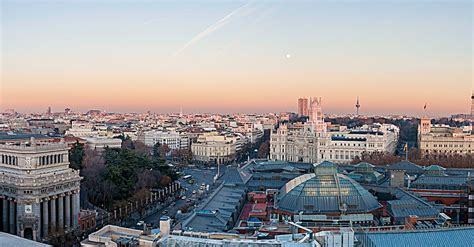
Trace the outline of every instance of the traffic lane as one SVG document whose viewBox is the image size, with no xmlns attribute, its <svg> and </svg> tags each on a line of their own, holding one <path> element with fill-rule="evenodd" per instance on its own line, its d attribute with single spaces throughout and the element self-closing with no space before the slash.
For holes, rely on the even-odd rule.
<svg viewBox="0 0 474 247">
<path fill-rule="evenodd" d="M 193 177 L 194 183 L 191 184 L 186 180 L 181 179 L 177 180 L 181 183 L 181 187 L 184 188 L 184 192 L 181 195 L 187 196 L 185 200 L 177 199 L 173 207 L 171 203 L 170 206 L 159 209 L 156 213 L 144 218 L 144 222 L 151 223 L 154 225 L 159 225 L 159 219 L 164 215 L 168 216 L 175 217 L 178 210 L 186 206 L 197 203 L 200 201 L 197 194 L 202 184 L 211 185 L 211 190 L 214 181 L 214 177 L 217 173 L 217 169 L 205 169 L 191 168 L 189 169 L 184 169 L 183 172 L 186 175 L 192 175 Z M 190 202 L 186 201 L 189 199 L 194 199 Z M 196 193 L 192 194 L 194 190 Z"/>
<path fill-rule="evenodd" d="M 155 213 L 143 219 L 146 223 L 150 223 L 154 225 L 160 224 L 159 223 L 159 219 L 163 216 L 169 216 L 174 218 L 175 217 L 178 210 L 185 206 L 186 206 L 187 202 L 186 200 L 189 199 L 193 194 L 193 188 L 199 188 L 197 187 L 187 187 L 189 188 L 184 195 L 187 196 L 185 200 L 180 199 L 178 199 L 171 203 L 170 205 L 159 210 Z"/>
<path fill-rule="evenodd" d="M 171 202 L 170 206 L 162 208 L 153 214 L 148 216 L 143 219 L 146 223 L 149 223 L 156 227 L 160 226 L 159 225 L 159 221 L 162 216 L 169 216 L 174 218 L 178 210 L 184 206 L 185 205 L 185 201 L 181 200 L 176 200 L 174 206 Z"/>
<path fill-rule="evenodd" d="M 173 204 L 168 207 L 162 209 L 155 213 L 155 214 L 151 215 L 145 219 L 145 222 L 150 223 L 154 226 L 158 227 L 159 225 L 159 221 L 162 216 L 167 216 L 171 217 L 175 219 L 176 217 L 177 212 L 183 208 L 184 207 L 188 207 L 189 210 L 192 210 L 193 204 L 197 203 L 197 200 L 193 200 L 190 202 L 187 201 L 191 198 L 192 198 L 192 194 L 184 200 L 180 199 L 176 201 L 175 200 L 175 204 Z"/>
<path fill-rule="evenodd" d="M 191 175 L 194 182 L 195 183 L 189 184 L 189 180 L 185 180 L 181 179 L 180 180 L 182 187 L 195 190 L 199 188 L 202 184 L 209 185 L 213 184 L 216 171 L 212 170 L 205 170 L 194 168 L 192 169 L 187 169 L 182 172 L 187 175 Z"/>
<path fill-rule="evenodd" d="M 193 178 L 195 182 L 193 185 L 186 184 L 185 188 L 186 187 L 190 187 L 199 188 L 199 186 L 203 183 L 207 185 L 213 185 L 215 176 L 217 173 L 217 168 L 215 167 L 212 167 L 213 169 L 188 168 L 183 169 L 183 174 L 193 176 Z M 226 172 L 227 168 L 227 166 L 220 166 L 219 170 L 220 176 Z"/>
</svg>

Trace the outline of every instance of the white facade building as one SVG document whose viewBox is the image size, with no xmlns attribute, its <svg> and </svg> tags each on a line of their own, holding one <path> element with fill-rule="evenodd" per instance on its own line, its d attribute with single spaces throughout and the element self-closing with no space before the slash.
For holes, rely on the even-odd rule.
<svg viewBox="0 0 474 247">
<path fill-rule="evenodd" d="M 180 137 L 180 149 L 189 149 L 191 144 L 190 141 L 190 139 L 188 133 L 184 132 L 180 132 L 182 133 L 179 133 Z"/>
<path fill-rule="evenodd" d="M 71 125 L 71 128 L 67 130 L 65 134 L 67 135 L 71 135 L 75 137 L 90 137 L 97 136 L 99 132 L 95 130 L 93 124 L 88 122 L 80 121 L 73 121 Z"/>
<path fill-rule="evenodd" d="M 138 140 L 142 141 L 146 146 L 154 146 L 156 143 L 165 144 L 171 149 L 173 150 L 174 149 L 187 148 L 187 141 L 186 141 L 182 143 L 182 137 L 179 132 L 173 131 L 149 130 L 151 131 L 147 131 L 141 132 L 138 136 Z M 186 146 L 182 147 L 181 145 L 186 143 Z"/>
<path fill-rule="evenodd" d="M 206 133 L 199 136 L 196 142 L 192 143 L 191 148 L 194 160 L 202 162 L 214 162 L 218 164 L 226 163 L 235 159 L 238 149 L 240 145 L 239 140 L 240 138 L 233 136 L 220 135 L 214 132 Z"/>
<path fill-rule="evenodd" d="M 89 138 L 84 138 L 86 141 L 86 147 L 87 147 L 91 149 L 100 151 L 106 148 L 106 147 L 111 148 L 121 148 L 122 140 L 117 138 L 96 137 L 95 137 L 87 137 Z"/>
<path fill-rule="evenodd" d="M 0 146 L 0 200 L 1 216 L 0 227 L 2 231 L 38 241 L 48 238 L 57 233 L 67 233 L 78 229 L 78 216 L 80 208 L 79 194 L 81 178 L 78 171 L 69 168 L 68 147 L 66 143 L 38 143 L 32 138 L 30 142 L 5 144 Z"/>
<path fill-rule="evenodd" d="M 308 122 L 303 124 L 281 125 L 277 130 L 272 132 L 270 143 L 270 159 L 294 162 L 317 163 L 324 161 L 329 161 L 337 163 L 350 163 L 356 156 L 361 157 L 362 153 L 378 152 L 387 152 L 391 153 L 395 152 L 398 142 L 399 130 L 397 126 L 387 124 L 371 126 L 365 126 L 355 129 L 347 129 L 344 125 L 335 130 L 328 131 L 326 122 L 324 122 L 320 99 L 311 98 L 309 112 L 310 117 Z"/>
</svg>

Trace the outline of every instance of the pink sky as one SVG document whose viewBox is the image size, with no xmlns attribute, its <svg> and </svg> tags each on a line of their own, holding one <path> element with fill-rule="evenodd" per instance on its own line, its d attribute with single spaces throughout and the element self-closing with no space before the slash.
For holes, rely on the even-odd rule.
<svg viewBox="0 0 474 247">
<path fill-rule="evenodd" d="M 25 1 L 6 1 L 2 9 L 0 110 L 12 108 L 22 112 L 44 112 L 49 105 L 57 112 L 67 107 L 81 112 L 92 108 L 123 112 L 177 112 L 181 106 L 186 113 L 203 112 L 271 112 L 296 111 L 298 97 L 322 96 L 325 113 L 354 113 L 356 97 L 361 98 L 361 114 L 397 114 L 420 115 L 426 101 L 429 115 L 438 116 L 469 112 L 471 93 L 473 89 L 472 1 L 461 1 L 437 3 L 379 2 L 342 3 L 297 1 L 270 3 L 235 1 L 225 2 L 186 3 L 162 2 L 155 4 L 146 1 L 97 4 L 93 1 L 76 1 L 72 3 Z"/>
</svg>

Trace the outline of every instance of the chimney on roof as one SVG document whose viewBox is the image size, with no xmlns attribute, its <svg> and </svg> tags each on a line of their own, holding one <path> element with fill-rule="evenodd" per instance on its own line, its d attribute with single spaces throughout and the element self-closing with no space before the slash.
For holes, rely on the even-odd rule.
<svg viewBox="0 0 474 247">
<path fill-rule="evenodd" d="M 416 224 L 418 220 L 418 216 L 416 215 L 410 215 L 406 218 L 405 223 L 405 229 L 407 230 L 414 229 Z"/>
</svg>

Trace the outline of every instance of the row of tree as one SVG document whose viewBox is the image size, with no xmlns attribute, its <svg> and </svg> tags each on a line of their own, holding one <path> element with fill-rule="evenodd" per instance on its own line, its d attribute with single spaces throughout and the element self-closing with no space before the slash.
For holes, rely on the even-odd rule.
<svg viewBox="0 0 474 247">
<path fill-rule="evenodd" d="M 474 165 L 474 155 L 470 154 L 466 154 L 462 155 L 458 154 L 446 155 L 422 154 L 419 149 L 415 148 L 411 148 L 408 153 L 408 160 L 419 165 L 425 166 L 432 165 L 440 165 L 446 168 L 472 168 Z M 401 161 L 405 157 L 398 156 L 393 154 L 381 152 L 373 152 L 369 153 L 365 152 L 360 156 L 362 157 L 356 156 L 351 163 L 356 164 L 360 162 L 367 162 L 376 165 L 387 165 L 395 163 Z"/>
</svg>

